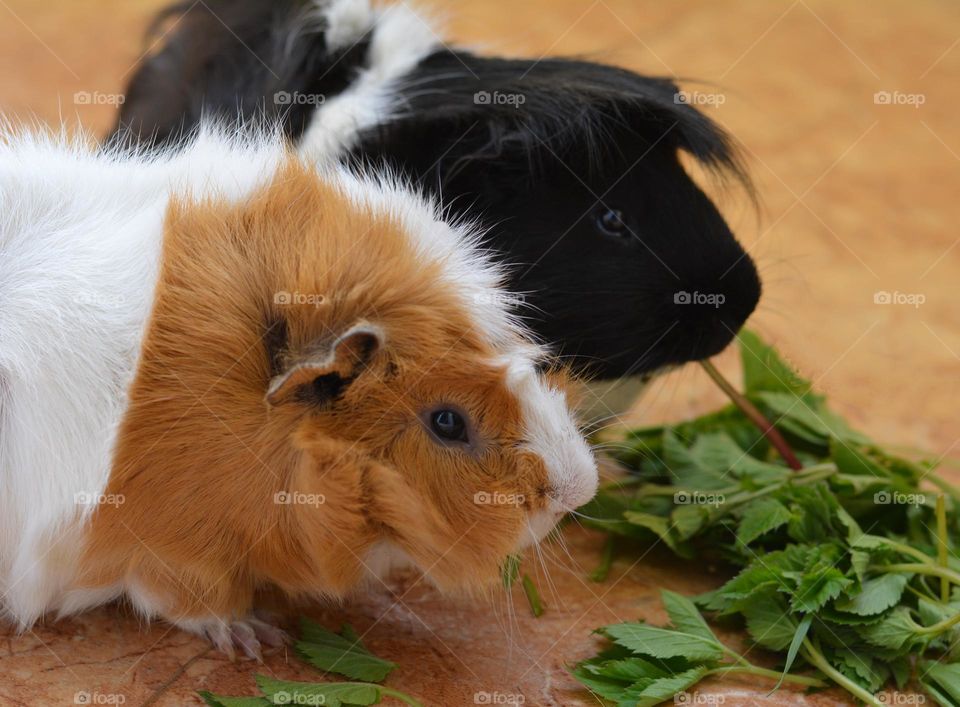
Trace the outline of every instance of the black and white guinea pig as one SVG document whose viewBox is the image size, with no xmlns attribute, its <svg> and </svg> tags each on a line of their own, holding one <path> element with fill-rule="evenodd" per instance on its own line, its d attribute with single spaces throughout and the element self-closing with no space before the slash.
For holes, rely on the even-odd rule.
<svg viewBox="0 0 960 707">
<path fill-rule="evenodd" d="M 443 589 L 477 588 L 497 581 L 503 559 L 545 536 L 567 511 L 591 499 L 597 484 L 597 466 L 569 411 L 563 374 L 552 370 L 507 306 L 498 266 L 481 250 L 476 232 L 441 221 L 435 208 L 386 179 L 354 176 L 336 165 L 321 171 L 291 155 L 282 137 L 254 142 L 203 130 L 178 154 L 120 155 L 33 133 L 0 134 L 0 615 L 24 629 L 48 612 L 62 616 L 123 597 L 146 617 L 159 616 L 185 629 L 210 637 L 221 650 L 259 656 L 260 641 L 282 642 L 283 634 L 253 617 L 255 591 L 272 587 L 294 597 L 342 597 L 396 562 L 413 563 Z"/>
<path fill-rule="evenodd" d="M 443 44 L 428 20 L 403 3 L 374 11 L 366 0 L 212 0 L 199 4 L 188 2 L 169 8 L 157 23 L 178 19 L 155 53 L 144 60 L 129 85 L 113 140 L 168 145 L 184 139 L 204 115 L 231 121 L 279 120 L 304 155 L 389 165 L 441 199 L 448 209 L 484 223 L 487 243 L 510 265 L 510 287 L 533 307 L 527 314 L 537 335 L 600 379 L 643 373 L 712 355 L 724 348 L 756 306 L 762 288 L 753 262 L 736 240 L 716 207 L 683 169 L 678 152 L 686 152 L 711 170 L 747 180 L 728 135 L 696 108 L 679 100 L 675 83 L 593 63 L 560 59 L 509 59 L 481 56 Z"/>
</svg>

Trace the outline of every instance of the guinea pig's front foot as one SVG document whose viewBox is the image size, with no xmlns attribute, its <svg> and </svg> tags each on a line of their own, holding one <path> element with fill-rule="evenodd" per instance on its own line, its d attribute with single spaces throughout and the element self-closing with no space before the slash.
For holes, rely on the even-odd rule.
<svg viewBox="0 0 960 707">
<path fill-rule="evenodd" d="M 253 616 L 249 616 L 242 620 L 227 621 L 217 618 L 197 624 L 198 632 L 207 637 L 215 648 L 227 655 L 231 661 L 236 660 L 238 652 L 250 659 L 263 663 L 262 646 L 280 647 L 293 643 L 288 633 L 267 622 Z"/>
</svg>

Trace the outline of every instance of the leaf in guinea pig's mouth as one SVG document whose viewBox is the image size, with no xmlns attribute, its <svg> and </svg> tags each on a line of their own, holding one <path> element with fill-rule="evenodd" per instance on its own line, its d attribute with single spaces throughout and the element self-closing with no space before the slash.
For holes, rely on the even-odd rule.
<svg viewBox="0 0 960 707">
<path fill-rule="evenodd" d="M 502 581 L 505 588 L 509 590 L 516 581 L 519 576 L 520 562 L 520 557 L 516 555 L 509 555 L 504 562 L 501 569 Z"/>
</svg>

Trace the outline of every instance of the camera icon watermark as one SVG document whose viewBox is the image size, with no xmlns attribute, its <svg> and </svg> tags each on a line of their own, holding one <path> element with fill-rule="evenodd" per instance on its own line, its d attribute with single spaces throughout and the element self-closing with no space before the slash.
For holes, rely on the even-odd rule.
<svg viewBox="0 0 960 707">
<path fill-rule="evenodd" d="M 907 93 L 899 91 L 879 91 L 873 94 L 873 101 L 875 105 L 894 105 L 899 106 L 904 105 L 918 108 L 926 103 L 926 96 L 922 93 Z"/>
<path fill-rule="evenodd" d="M 674 493 L 673 500 L 675 505 L 688 505 L 709 506 L 718 507 L 726 503 L 726 499 L 724 494 L 712 493 L 706 493 L 699 491 L 693 491 L 681 490 Z"/>
<path fill-rule="evenodd" d="M 126 502 L 124 494 L 112 494 L 85 492 L 79 492 L 74 494 L 74 502 L 76 505 L 89 507 L 102 506 L 111 506 L 118 507 Z"/>
<path fill-rule="evenodd" d="M 525 696 L 520 693 L 504 693 L 496 691 L 492 692 L 482 691 L 474 692 L 473 699 L 474 704 L 481 705 L 521 705 L 525 704 Z"/>
<path fill-rule="evenodd" d="M 321 706 L 327 704 L 326 695 L 322 694 L 311 694 L 296 692 L 278 691 L 271 696 L 272 703 L 276 705 L 296 705 Z"/>
<path fill-rule="evenodd" d="M 709 93 L 693 91 L 685 91 L 681 90 L 674 94 L 674 103 L 679 105 L 714 106 L 718 107 L 724 104 L 727 100 L 725 94 L 721 93 Z"/>
<path fill-rule="evenodd" d="M 274 494 L 273 499 L 274 504 L 279 505 L 297 505 L 318 507 L 326 503 L 326 498 L 324 494 L 316 494 L 293 491 L 281 491 Z"/>
<path fill-rule="evenodd" d="M 479 91 L 474 94 L 473 100 L 475 105 L 481 106 L 502 105 L 513 106 L 511 107 L 518 108 L 526 103 L 526 96 L 521 93 L 505 93 L 498 91 Z"/>
<path fill-rule="evenodd" d="M 102 693 L 95 691 L 92 692 L 80 690 L 74 694 L 73 703 L 77 705 L 124 705 L 126 702 L 126 695 L 119 693 Z"/>
<path fill-rule="evenodd" d="M 125 103 L 125 95 L 121 93 L 106 93 L 98 91 L 79 91 L 73 94 L 73 103 L 76 105 L 105 105 L 117 107 Z"/>
<path fill-rule="evenodd" d="M 721 293 L 702 293 L 698 291 L 691 292 L 685 291 L 679 291 L 674 293 L 673 304 L 682 305 L 712 306 L 715 308 L 719 308 L 725 303 L 726 299 L 725 295 Z"/>
<path fill-rule="evenodd" d="M 476 505 L 504 505 L 520 507 L 526 503 L 526 498 L 524 494 L 505 493 L 501 492 L 478 491 L 474 495 L 473 500 Z"/>
<path fill-rule="evenodd" d="M 918 308 L 926 303 L 926 295 L 922 293 L 904 293 L 897 291 L 876 291 L 873 297 L 874 304 L 881 305 L 903 305 L 912 306 Z"/>
<path fill-rule="evenodd" d="M 912 694 L 902 693 L 898 691 L 883 691 L 875 694 L 874 696 L 878 703 L 885 705 L 920 705 L 927 704 L 927 699 L 926 695 L 920 694 Z"/>
<path fill-rule="evenodd" d="M 279 291 L 274 294 L 274 304 L 282 306 L 294 306 L 307 305 L 319 307 L 327 301 L 326 296 L 322 294 L 304 293 L 283 291 Z"/>
<path fill-rule="evenodd" d="M 685 691 L 680 691 L 674 695 L 674 704 L 690 706 L 695 705 L 723 705 L 726 701 L 726 696 L 721 694 L 712 694 L 702 693 L 698 691 L 691 692 Z"/>
<path fill-rule="evenodd" d="M 874 494 L 873 500 L 875 505 L 903 505 L 918 506 L 926 504 L 926 495 L 921 493 L 904 493 L 897 491 L 881 491 Z"/>
<path fill-rule="evenodd" d="M 274 104 L 280 106 L 298 106 L 302 105 L 311 106 L 320 106 L 324 104 L 326 100 L 325 94 L 311 93 L 307 93 L 296 91 L 291 92 L 285 91 L 279 91 L 274 93 L 273 98 Z"/>
</svg>

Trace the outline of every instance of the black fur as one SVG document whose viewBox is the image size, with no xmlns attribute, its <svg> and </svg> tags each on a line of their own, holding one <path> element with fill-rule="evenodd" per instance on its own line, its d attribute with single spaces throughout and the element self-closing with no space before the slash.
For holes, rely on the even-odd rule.
<svg viewBox="0 0 960 707">
<path fill-rule="evenodd" d="M 687 175 L 677 156 L 683 150 L 711 169 L 750 185 L 727 135 L 697 109 L 675 100 L 678 89 L 673 82 L 587 62 L 557 59 L 519 60 L 484 57 L 445 48 L 429 56 L 398 85 L 399 113 L 363 134 L 350 158 L 359 163 L 392 166 L 441 199 L 456 214 L 480 220 L 488 229 L 488 242 L 511 266 L 513 290 L 526 294 L 529 318 L 536 332 L 576 363 L 604 378 L 639 372 L 709 356 L 724 348 L 757 304 L 761 286 L 753 262 L 736 241 L 715 206 Z M 365 63 L 369 37 L 343 52 L 328 52 L 322 27 L 310 24 L 307 0 L 207 2 L 217 17 L 210 16 L 202 3 L 189 12 L 158 53 L 146 60 L 132 80 L 113 139 L 153 145 L 178 141 L 206 115 L 258 124 L 280 119 L 288 135 L 296 141 L 309 124 L 313 106 L 284 107 L 274 101 L 275 92 L 336 95 Z M 624 238 L 607 234 L 597 222 L 610 208 L 623 212 L 630 231 Z M 682 303 L 684 293 L 714 296 L 708 304 Z M 478 100 L 478 96 L 523 97 L 505 102 Z"/>
</svg>

